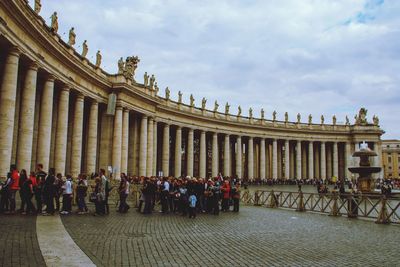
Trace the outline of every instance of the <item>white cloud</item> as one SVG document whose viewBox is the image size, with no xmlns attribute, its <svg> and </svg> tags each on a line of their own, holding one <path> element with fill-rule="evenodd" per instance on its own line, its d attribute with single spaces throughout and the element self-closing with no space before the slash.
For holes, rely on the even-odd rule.
<svg viewBox="0 0 400 267">
<path fill-rule="evenodd" d="M 385 138 L 400 138 L 400 129 L 397 108 L 400 99 L 399 80 L 400 66 L 399 56 L 400 36 L 400 1 L 356 0 L 301 0 L 270 1 L 256 0 L 204 0 L 200 1 L 178 0 L 116 0 L 112 1 L 90 0 L 83 1 L 63 0 L 54 1 L 43 0 L 42 16 L 47 20 L 55 9 L 59 15 L 60 33 L 67 33 L 70 27 L 75 26 L 78 46 L 84 39 L 88 39 L 90 60 L 94 60 L 95 52 L 100 49 L 103 55 L 104 69 L 111 73 L 116 72 L 118 57 L 138 54 L 141 60 L 136 77 L 140 82 L 144 72 L 155 73 L 163 95 L 163 88 L 169 85 L 174 99 L 180 89 L 187 100 L 192 92 L 199 106 L 202 96 L 207 97 L 210 108 L 216 99 L 223 106 L 226 101 L 230 101 L 232 113 L 241 105 L 245 115 L 250 106 L 256 115 L 263 106 L 270 118 L 274 109 L 283 118 L 284 111 L 288 111 L 292 121 L 300 111 L 304 122 L 310 112 L 317 121 L 322 113 L 328 120 L 335 113 L 339 121 L 343 121 L 347 113 L 351 119 L 362 105 L 369 109 L 369 117 L 376 113 L 381 119 L 381 127 L 387 131 Z"/>
</svg>

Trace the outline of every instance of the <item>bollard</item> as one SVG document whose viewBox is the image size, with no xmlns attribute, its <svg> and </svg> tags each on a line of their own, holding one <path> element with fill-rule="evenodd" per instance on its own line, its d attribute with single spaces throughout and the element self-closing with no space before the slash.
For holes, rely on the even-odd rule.
<svg viewBox="0 0 400 267">
<path fill-rule="evenodd" d="M 273 189 L 270 194 L 270 200 L 268 205 L 266 206 L 269 208 L 276 208 L 278 206 L 277 202 L 278 202 L 275 195 Z"/>
<path fill-rule="evenodd" d="M 332 196 L 333 202 L 332 209 L 329 215 L 330 216 L 341 216 L 340 212 L 339 214 L 338 205 L 338 196 L 337 192 L 333 192 Z"/>
<path fill-rule="evenodd" d="M 254 205 L 256 206 L 260 206 L 259 201 L 259 196 L 258 191 L 256 191 L 254 197 Z"/>
<path fill-rule="evenodd" d="M 296 211 L 300 212 L 304 212 L 305 210 L 304 200 L 303 195 L 303 193 L 300 189 L 299 194 L 299 198 L 298 205 Z"/>
<path fill-rule="evenodd" d="M 389 218 L 387 209 L 386 204 L 387 200 L 386 196 L 383 196 L 381 199 L 381 209 L 377 219 L 375 222 L 375 223 L 380 224 L 389 224 L 391 223 Z"/>
</svg>

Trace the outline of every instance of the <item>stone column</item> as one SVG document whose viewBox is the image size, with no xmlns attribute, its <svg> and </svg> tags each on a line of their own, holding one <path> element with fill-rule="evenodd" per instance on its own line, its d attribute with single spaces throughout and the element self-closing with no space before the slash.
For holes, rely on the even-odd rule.
<svg viewBox="0 0 400 267">
<path fill-rule="evenodd" d="M 181 171 L 182 159 L 182 130 L 180 126 L 178 126 L 176 130 L 175 145 L 175 177 L 181 177 L 182 173 Z"/>
<path fill-rule="evenodd" d="M 32 155 L 33 134 L 35 105 L 36 91 L 37 79 L 38 65 L 35 63 L 31 63 L 27 71 L 25 78 L 24 86 L 22 91 L 21 104 L 21 108 L 18 135 L 17 158 L 17 166 L 20 170 L 25 169 L 28 173 L 30 172 Z M 6 129 L 1 129 L 2 131 Z"/>
<path fill-rule="evenodd" d="M 350 142 L 346 142 L 345 147 L 345 178 L 351 179 L 352 178 L 351 173 L 348 169 L 350 166 L 351 168 L 352 159 L 351 148 L 351 144 Z"/>
<path fill-rule="evenodd" d="M 302 150 L 301 141 L 299 140 L 297 141 L 296 154 L 296 177 L 298 180 L 302 179 Z"/>
<path fill-rule="evenodd" d="M 242 178 L 242 147 L 241 136 L 238 136 L 237 139 L 237 143 L 236 160 L 236 175 L 239 177 L 237 178 Z"/>
<path fill-rule="evenodd" d="M 97 147 L 98 125 L 98 102 L 94 99 L 91 104 L 89 116 L 88 129 L 88 133 L 86 161 L 86 173 L 89 175 L 96 172 Z"/>
<path fill-rule="evenodd" d="M 147 132 L 148 122 L 148 117 L 145 115 L 143 115 L 141 121 L 140 136 L 139 155 L 139 176 L 146 176 L 147 151 L 147 136 L 148 130 Z"/>
<path fill-rule="evenodd" d="M 206 178 L 206 135 L 205 131 L 201 131 L 200 142 L 200 155 L 199 170 L 200 178 Z"/>
<path fill-rule="evenodd" d="M 218 136 L 216 132 L 213 133 L 212 146 L 212 177 L 217 177 L 218 175 Z"/>
<path fill-rule="evenodd" d="M 290 163 L 290 171 L 289 175 L 291 179 L 294 178 L 295 178 L 295 150 L 293 145 L 291 145 L 290 148 L 289 153 L 290 153 L 289 157 Z"/>
<path fill-rule="evenodd" d="M 123 173 L 127 174 L 128 164 L 128 154 L 129 134 L 129 112 L 128 108 L 123 110 L 122 127 L 122 133 L 121 152 L 121 173 Z"/>
<path fill-rule="evenodd" d="M 122 137 L 122 130 L 123 114 L 123 110 L 121 106 L 117 106 L 116 109 L 114 119 L 113 143 L 112 150 L 112 166 L 115 171 L 113 174 L 113 178 L 116 179 L 120 179 L 121 167 L 121 159 Z"/>
<path fill-rule="evenodd" d="M 266 156 L 265 143 L 265 139 L 263 138 L 261 138 L 260 143 L 260 178 L 264 180 L 265 178 L 266 180 Z"/>
<path fill-rule="evenodd" d="M 20 52 L 15 46 L 9 52 L 5 61 L 2 84 L 1 82 L 0 101 L 0 154 L 1 158 L 0 163 L 0 176 L 5 176 L 9 170 L 11 161 L 13 138 L 15 114 L 18 72 Z"/>
<path fill-rule="evenodd" d="M 309 141 L 308 152 L 308 164 L 309 162 L 308 169 L 309 179 L 314 179 L 314 156 L 313 141 Z"/>
<path fill-rule="evenodd" d="M 287 181 L 290 177 L 290 145 L 289 140 L 285 140 L 285 178 Z"/>
<path fill-rule="evenodd" d="M 320 165 L 321 167 L 321 177 L 319 177 L 323 180 L 326 180 L 326 144 L 325 142 L 321 142 L 321 155 L 320 157 L 321 161 Z"/>
<path fill-rule="evenodd" d="M 162 160 L 162 170 L 164 178 L 169 176 L 169 167 L 170 147 L 170 135 L 169 137 L 170 131 L 170 126 L 167 124 L 164 125 L 163 134 L 163 141 Z"/>
<path fill-rule="evenodd" d="M 377 154 L 377 156 L 373 158 L 373 166 L 382 167 L 382 146 L 381 141 L 379 141 L 374 143 L 374 150 Z M 383 167 L 380 172 L 373 175 L 374 178 L 376 179 L 380 178 L 384 178 L 384 176 Z"/>
<path fill-rule="evenodd" d="M 158 137 L 158 133 L 157 129 L 158 129 L 157 125 L 157 121 L 154 120 L 153 125 L 153 174 L 151 175 L 156 176 L 157 176 L 157 162 L 158 152 L 157 145 Z"/>
<path fill-rule="evenodd" d="M 338 180 L 339 176 L 339 167 L 338 150 L 338 144 L 339 143 L 335 142 L 333 144 L 333 176 L 335 176 Z"/>
<path fill-rule="evenodd" d="M 37 154 L 37 163 L 43 164 L 44 171 L 49 169 L 50 153 L 51 140 L 52 126 L 53 104 L 54 88 L 54 77 L 50 74 L 46 79 L 43 90 L 41 100 L 40 110 L 39 127 L 38 141 Z"/>
<path fill-rule="evenodd" d="M 193 129 L 189 129 L 188 134 L 188 139 L 187 154 L 187 174 L 188 176 L 193 177 L 193 173 L 194 155 L 194 131 Z"/>
<path fill-rule="evenodd" d="M 65 175 L 66 161 L 67 136 L 68 128 L 69 101 L 69 87 L 63 87 L 60 93 L 58 104 L 57 119 L 56 139 L 55 148 L 55 157 L 54 162 L 55 168 L 57 173 L 60 173 Z"/>
<path fill-rule="evenodd" d="M 230 135 L 228 134 L 225 135 L 224 146 L 224 176 L 230 176 Z"/>
<path fill-rule="evenodd" d="M 249 137 L 248 144 L 248 177 L 249 179 L 253 179 L 254 177 L 254 150 L 253 137 Z"/>
<path fill-rule="evenodd" d="M 82 147 L 83 125 L 84 101 L 84 95 L 78 94 L 75 101 L 74 119 L 72 133 L 71 168 L 71 174 L 75 179 L 79 175 L 81 171 Z"/>
<path fill-rule="evenodd" d="M 154 122 L 153 118 L 150 117 L 148 120 L 148 124 L 147 147 L 147 153 L 146 172 L 148 177 L 151 177 L 153 174 L 153 132 Z"/>
<path fill-rule="evenodd" d="M 278 158 L 277 151 L 277 140 L 275 139 L 273 139 L 272 156 L 272 173 L 273 179 L 277 179 L 278 177 L 278 167 L 277 156 Z"/>
</svg>

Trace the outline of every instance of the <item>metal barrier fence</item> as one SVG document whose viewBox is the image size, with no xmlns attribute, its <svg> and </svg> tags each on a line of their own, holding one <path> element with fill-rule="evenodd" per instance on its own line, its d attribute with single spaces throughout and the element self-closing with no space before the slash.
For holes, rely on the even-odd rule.
<svg viewBox="0 0 400 267">
<path fill-rule="evenodd" d="M 359 217 L 372 219 L 377 223 L 387 224 L 391 223 L 396 224 L 400 224 L 400 197 L 388 196 L 373 194 L 358 194 L 344 193 L 346 194 L 332 193 L 323 194 L 315 193 L 291 192 L 284 191 L 276 192 L 272 191 L 256 190 L 253 195 L 246 189 L 241 196 L 242 203 L 250 205 L 263 206 L 271 208 L 279 208 L 292 209 L 298 211 L 307 211 L 328 214 L 332 216 L 340 216 L 344 215 L 353 218 Z"/>
</svg>

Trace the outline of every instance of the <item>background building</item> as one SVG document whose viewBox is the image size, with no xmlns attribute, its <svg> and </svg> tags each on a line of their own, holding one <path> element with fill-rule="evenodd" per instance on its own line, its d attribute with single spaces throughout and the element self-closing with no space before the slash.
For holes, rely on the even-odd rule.
<svg viewBox="0 0 400 267">
<path fill-rule="evenodd" d="M 399 179 L 400 167 L 399 163 L 400 161 L 400 140 L 383 140 L 382 143 L 382 164 L 384 171 L 384 177 L 387 178 L 394 178 Z"/>
</svg>

